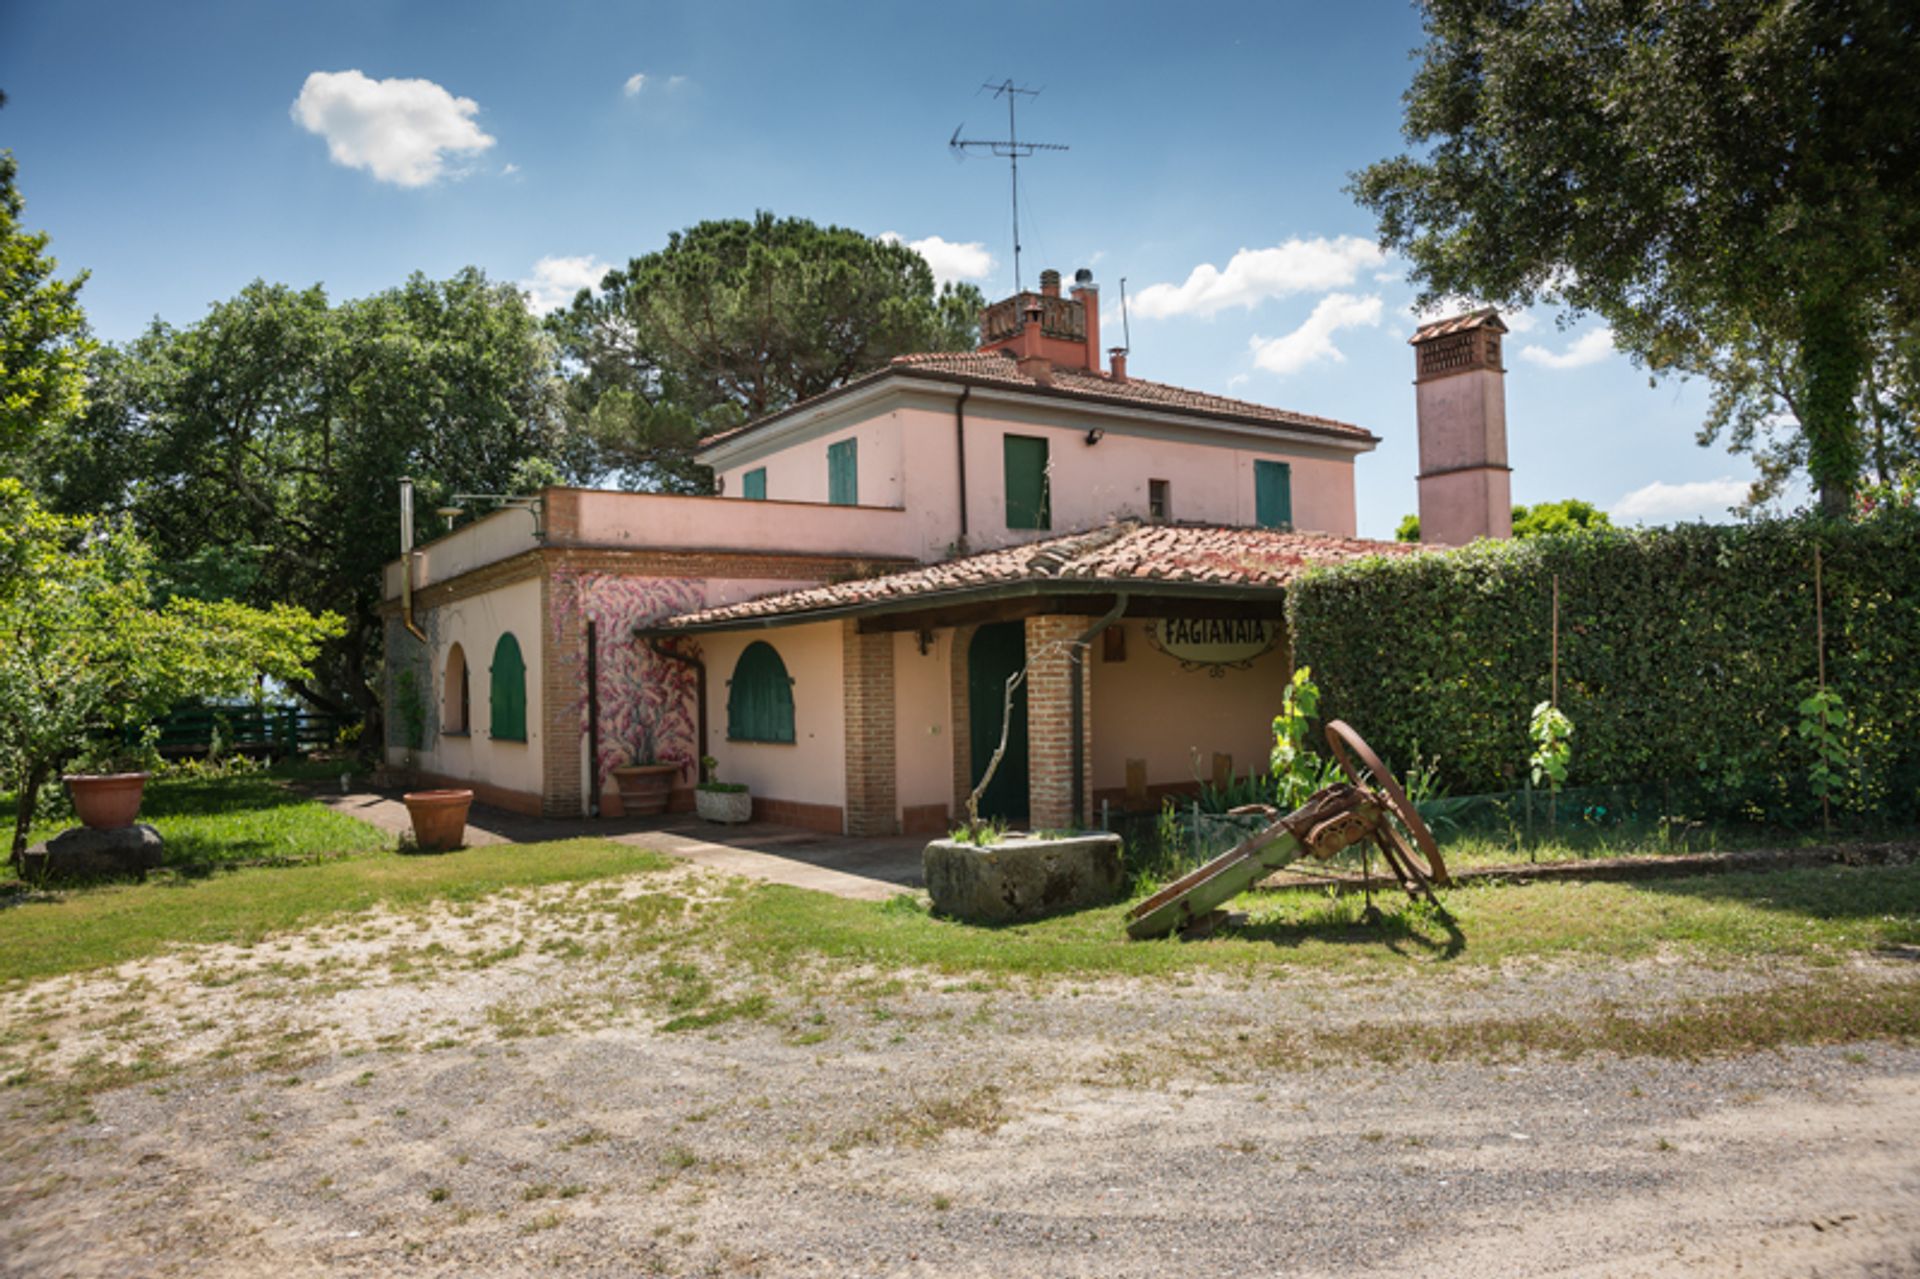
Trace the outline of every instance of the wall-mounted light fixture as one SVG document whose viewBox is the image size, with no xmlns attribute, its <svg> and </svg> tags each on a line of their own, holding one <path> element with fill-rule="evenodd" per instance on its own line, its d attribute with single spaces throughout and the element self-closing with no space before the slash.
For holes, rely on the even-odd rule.
<svg viewBox="0 0 1920 1279">
<path fill-rule="evenodd" d="M 1089 447 L 1098 444 L 1104 437 L 1105 433 L 1104 428 L 1094 427 L 1088 430 L 1086 437 L 1086 442 Z"/>
<path fill-rule="evenodd" d="M 468 503 L 489 502 L 495 510 L 512 509 L 528 511 L 533 521 L 533 532 L 536 539 L 545 540 L 544 500 L 542 495 L 515 495 L 472 493 L 455 493 L 450 504 L 437 507 L 435 513 L 447 519 L 450 530 L 454 520 L 463 514 L 469 514 Z"/>
</svg>

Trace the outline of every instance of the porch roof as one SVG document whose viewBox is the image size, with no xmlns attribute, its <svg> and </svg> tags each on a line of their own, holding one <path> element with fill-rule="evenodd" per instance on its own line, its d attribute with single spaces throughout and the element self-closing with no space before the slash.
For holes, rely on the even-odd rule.
<svg viewBox="0 0 1920 1279">
<path fill-rule="evenodd" d="M 1374 555 L 1403 555 L 1420 551 L 1418 545 L 1259 528 L 1124 521 L 1106 526 L 875 577 L 829 584 L 671 616 L 643 629 L 644 633 L 661 635 L 797 624 L 831 617 L 927 610 L 955 604 L 1026 595 L 1109 595 L 1123 590 L 1131 594 L 1250 599 L 1280 597 L 1289 582 L 1312 565 L 1340 563 Z"/>
</svg>

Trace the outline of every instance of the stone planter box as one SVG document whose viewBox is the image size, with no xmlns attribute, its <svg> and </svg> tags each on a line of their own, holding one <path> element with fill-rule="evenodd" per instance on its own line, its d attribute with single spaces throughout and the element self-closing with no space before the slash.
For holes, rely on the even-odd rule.
<svg viewBox="0 0 1920 1279">
<path fill-rule="evenodd" d="M 927 845 L 922 856 L 924 877 L 935 911 L 971 922 L 991 923 L 1030 919 L 1053 913 L 1102 905 L 1118 899 L 1125 888 L 1119 835 L 1101 832 L 1051 840 L 1015 835 L 985 847 L 941 839 Z"/>
<path fill-rule="evenodd" d="M 696 811 L 701 818 L 707 821 L 724 824 L 744 824 L 752 819 L 752 797 L 750 791 L 716 791 L 697 787 L 695 794 Z"/>
</svg>

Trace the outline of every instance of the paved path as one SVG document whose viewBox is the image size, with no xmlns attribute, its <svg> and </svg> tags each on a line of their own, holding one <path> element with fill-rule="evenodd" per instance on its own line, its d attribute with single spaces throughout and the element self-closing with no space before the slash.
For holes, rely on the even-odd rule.
<svg viewBox="0 0 1920 1279">
<path fill-rule="evenodd" d="M 883 900 L 921 885 L 921 854 L 925 837 L 850 838 L 759 822 L 730 827 L 704 822 L 689 813 L 659 820 L 534 818 L 475 803 L 468 818 L 467 841 L 472 846 L 533 842 L 580 837 L 608 838 L 674 855 L 727 873 L 864 900 Z M 328 807 L 397 834 L 410 828 L 409 816 L 397 793 L 361 791 L 342 794 L 318 792 L 315 797 Z"/>
</svg>

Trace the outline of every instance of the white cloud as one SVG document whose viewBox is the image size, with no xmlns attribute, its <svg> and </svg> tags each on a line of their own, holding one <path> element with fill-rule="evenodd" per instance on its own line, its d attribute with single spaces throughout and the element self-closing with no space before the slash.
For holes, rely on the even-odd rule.
<svg viewBox="0 0 1920 1279">
<path fill-rule="evenodd" d="M 514 163 L 507 163 L 502 168 L 500 172 L 502 176 L 511 176 L 520 172 L 520 166 Z"/>
<path fill-rule="evenodd" d="M 1131 308 L 1146 319 L 1183 315 L 1209 316 L 1233 305 L 1250 309 L 1265 300 L 1302 292 L 1321 292 L 1352 284 L 1361 270 L 1382 265 L 1387 259 L 1375 242 L 1348 236 L 1336 238 L 1292 239 L 1272 248 L 1236 251 L 1223 271 L 1207 262 L 1195 267 L 1182 284 L 1158 283 L 1142 289 L 1131 300 Z"/>
<path fill-rule="evenodd" d="M 1563 352 L 1555 352 L 1548 348 L 1536 345 L 1525 346 L 1520 352 L 1521 358 L 1547 368 L 1562 370 L 1577 368 L 1597 363 L 1614 351 L 1612 329 L 1603 327 L 1586 333 L 1576 340 Z"/>
<path fill-rule="evenodd" d="M 1749 491 L 1748 482 L 1730 478 L 1716 480 L 1673 483 L 1654 481 L 1623 496 L 1609 510 L 1610 517 L 1621 523 L 1664 523 L 1693 519 L 1726 520 L 1730 507 L 1745 501 Z"/>
<path fill-rule="evenodd" d="M 373 80 L 357 70 L 310 73 L 290 113 L 303 128 L 326 139 L 332 161 L 345 167 L 365 169 L 377 179 L 410 188 L 428 185 L 446 175 L 448 154 L 477 153 L 496 145 L 474 122 L 480 106 L 472 99 L 454 96 L 436 82 L 420 79 Z"/>
<path fill-rule="evenodd" d="M 1343 293 L 1332 293 L 1321 300 L 1299 328 L 1281 337 L 1270 339 L 1254 336 L 1249 342 L 1255 366 L 1285 376 L 1321 360 L 1344 361 L 1345 357 L 1332 342 L 1333 335 L 1343 329 L 1362 326 L 1377 326 L 1382 318 L 1383 304 L 1379 296 L 1358 297 Z"/>
<path fill-rule="evenodd" d="M 532 276 L 519 282 L 520 288 L 527 294 L 529 309 L 538 314 L 545 314 L 569 305 L 580 290 L 596 288 L 611 266 L 590 255 L 578 256 L 549 256 L 539 259 L 534 266 Z"/>
<path fill-rule="evenodd" d="M 988 278 L 995 268 L 996 261 L 982 242 L 949 242 L 936 235 L 905 243 L 927 261 L 938 284 Z M 888 231 L 877 237 L 881 242 L 893 244 L 902 243 L 903 239 L 897 232 Z"/>
<path fill-rule="evenodd" d="M 679 74 L 667 76 L 663 82 L 659 76 L 646 73 L 635 73 L 627 78 L 622 87 L 623 95 L 629 98 L 637 97 L 651 88 L 656 92 L 677 90 L 690 83 L 687 76 Z"/>
</svg>

